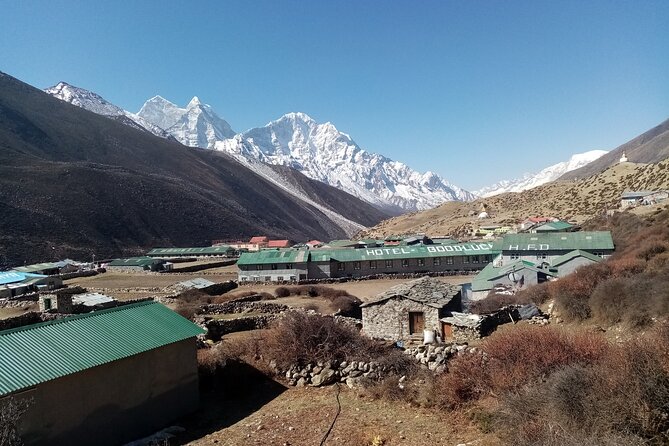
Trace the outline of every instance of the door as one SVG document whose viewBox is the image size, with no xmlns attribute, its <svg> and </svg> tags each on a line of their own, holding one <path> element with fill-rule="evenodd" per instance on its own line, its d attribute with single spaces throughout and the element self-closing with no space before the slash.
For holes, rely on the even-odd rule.
<svg viewBox="0 0 669 446">
<path fill-rule="evenodd" d="M 410 334 L 422 334 L 424 327 L 424 312 L 409 312 L 409 322 Z"/>
<path fill-rule="evenodd" d="M 442 323 L 442 339 L 444 340 L 448 340 L 453 338 L 453 329 L 452 325 Z"/>
</svg>

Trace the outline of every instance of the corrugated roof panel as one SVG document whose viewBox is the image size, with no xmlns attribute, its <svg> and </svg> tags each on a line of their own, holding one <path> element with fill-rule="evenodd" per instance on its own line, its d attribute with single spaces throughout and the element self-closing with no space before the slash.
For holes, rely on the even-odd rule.
<svg viewBox="0 0 669 446">
<path fill-rule="evenodd" d="M 115 308 L 9 330 L 0 331 L 0 396 L 47 381 L 176 342 L 204 333 L 201 328 L 157 302 L 148 301 Z"/>
<path fill-rule="evenodd" d="M 494 248 L 499 251 L 511 251 L 539 250 L 543 251 L 554 250 L 573 250 L 577 249 L 588 250 L 610 250 L 615 249 L 610 231 L 598 231 L 586 232 L 582 232 L 535 233 L 533 234 L 524 233 L 514 234 L 506 234 L 503 239 L 495 242 Z"/>
</svg>

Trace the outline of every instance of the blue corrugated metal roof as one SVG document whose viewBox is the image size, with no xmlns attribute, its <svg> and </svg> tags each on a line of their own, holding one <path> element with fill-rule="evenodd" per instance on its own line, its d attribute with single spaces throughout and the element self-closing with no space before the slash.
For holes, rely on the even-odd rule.
<svg viewBox="0 0 669 446">
<path fill-rule="evenodd" d="M 115 308 L 17 328 L 0 332 L 0 396 L 8 394 L 51 380 L 196 336 L 205 332 L 201 328 L 159 303 L 152 301 L 147 301 Z"/>
<path fill-rule="evenodd" d="M 43 278 L 48 277 L 44 275 L 27 273 L 15 271 L 10 271 L 6 272 L 0 272 L 0 285 L 4 285 L 9 284 L 21 282 L 31 279 L 38 278 Z"/>
</svg>

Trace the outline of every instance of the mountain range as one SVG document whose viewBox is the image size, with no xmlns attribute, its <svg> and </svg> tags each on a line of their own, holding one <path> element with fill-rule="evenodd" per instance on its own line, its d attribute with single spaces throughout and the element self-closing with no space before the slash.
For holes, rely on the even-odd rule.
<svg viewBox="0 0 669 446">
<path fill-rule="evenodd" d="M 594 150 L 574 155 L 567 161 L 558 163 L 550 166 L 534 174 L 526 174 L 520 178 L 512 180 L 503 180 L 491 186 L 485 187 L 473 193 L 480 197 L 489 197 L 507 192 L 522 192 L 556 180 L 567 173 L 585 166 L 608 153 L 603 150 Z"/>
<path fill-rule="evenodd" d="M 289 113 L 264 126 L 238 133 L 210 107 L 195 97 L 183 108 L 159 96 L 149 99 L 136 114 L 114 107 L 114 113 L 109 112 L 108 101 L 96 94 L 61 82 L 57 86 L 46 89 L 47 93 L 90 111 L 108 116 L 122 115 L 160 137 L 168 134 L 186 146 L 212 149 L 228 153 L 251 168 L 256 168 L 261 163 L 292 167 L 308 177 L 325 183 L 347 192 L 386 212 L 393 214 L 430 208 L 451 200 L 470 200 L 476 198 L 473 194 L 454 185 L 432 172 L 420 173 L 401 163 L 361 149 L 349 135 L 339 131 L 331 122 L 319 123 L 304 113 Z"/>
<path fill-rule="evenodd" d="M 260 174 L 221 151 L 186 147 L 172 138 L 158 137 L 138 119 L 101 102 L 99 96 L 87 96 L 105 106 L 103 116 L 57 99 L 0 71 L 0 267 L 35 261 L 46 261 L 64 257 L 87 258 L 93 251 L 98 256 L 115 256 L 141 253 L 154 246 L 205 246 L 213 239 L 240 238 L 261 235 L 297 240 L 342 238 L 387 218 L 387 214 L 349 194 L 293 171 L 288 174 L 263 164 L 269 172 Z"/>
</svg>

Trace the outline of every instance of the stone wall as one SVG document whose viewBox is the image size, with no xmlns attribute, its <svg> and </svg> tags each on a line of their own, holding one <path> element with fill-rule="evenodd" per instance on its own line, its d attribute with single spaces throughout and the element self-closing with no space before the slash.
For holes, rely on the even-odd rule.
<svg viewBox="0 0 669 446">
<path fill-rule="evenodd" d="M 392 340 L 402 340 L 407 339 L 411 336 L 409 324 L 409 312 L 424 312 L 424 329 L 434 329 L 438 333 L 440 332 L 439 311 L 438 309 L 416 302 L 406 299 L 396 298 L 392 298 L 384 302 L 362 308 L 363 333 L 369 337 L 374 338 Z M 422 336 L 422 332 L 417 335 Z"/>
</svg>

